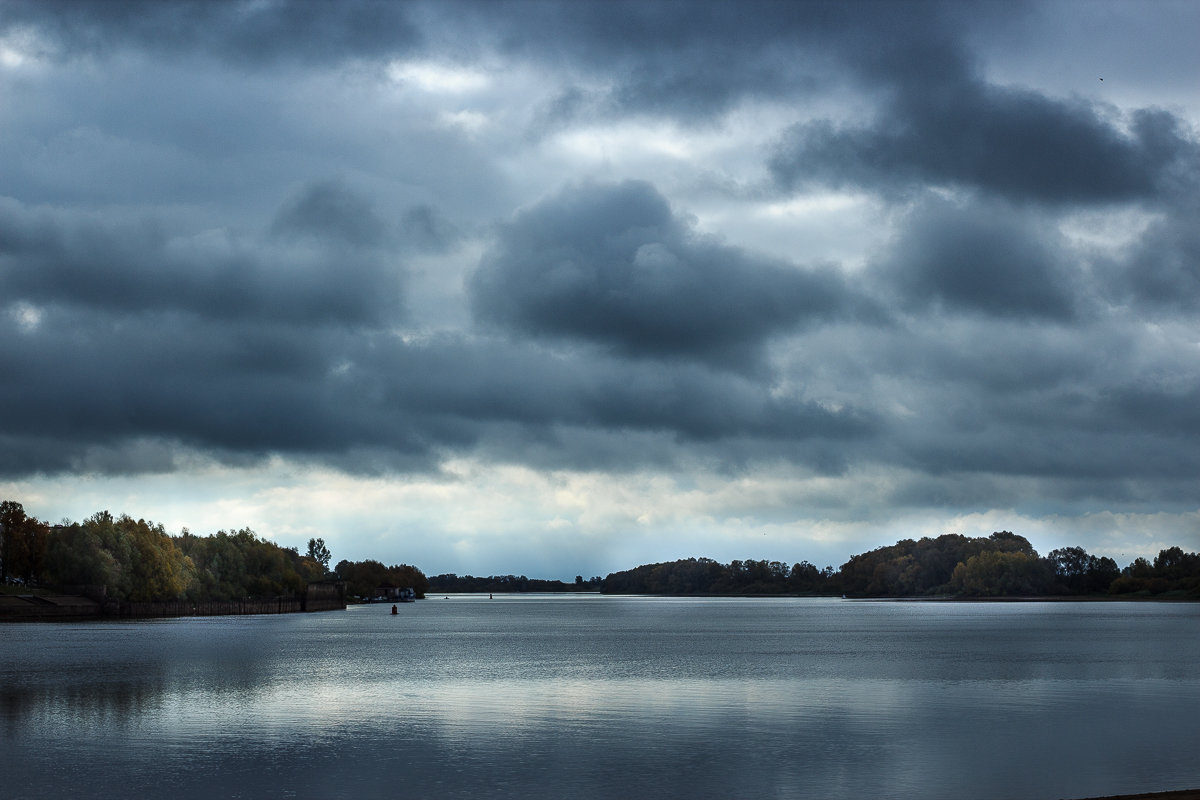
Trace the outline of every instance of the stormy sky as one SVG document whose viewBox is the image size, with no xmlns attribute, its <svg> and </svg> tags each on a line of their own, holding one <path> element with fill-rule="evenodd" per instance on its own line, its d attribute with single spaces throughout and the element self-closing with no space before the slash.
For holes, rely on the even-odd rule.
<svg viewBox="0 0 1200 800">
<path fill-rule="evenodd" d="M 1200 550 L 1200 7 L 1190 0 L 1031 2 L 381 2 L 0 0 L 0 496 L 53 523 L 107 509 L 202 534 L 243 526 L 289 547 L 323 536 L 337 560 L 372 558 L 444 572 L 574 578 L 680 557 L 806 559 L 823 566 L 901 538 L 1014 530 L 1041 550 L 1074 544 L 1124 563 L 1172 544 Z"/>
</svg>

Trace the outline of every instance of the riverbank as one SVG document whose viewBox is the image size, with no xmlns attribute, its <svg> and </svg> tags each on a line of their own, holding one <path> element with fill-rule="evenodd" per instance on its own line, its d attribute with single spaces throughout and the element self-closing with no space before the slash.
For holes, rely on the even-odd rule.
<svg viewBox="0 0 1200 800">
<path fill-rule="evenodd" d="M 112 599 L 98 600 L 80 595 L 56 594 L 0 594 L 0 622 L 42 622 L 105 619 L 123 619 L 299 613 L 346 609 L 345 584 L 332 584 L 311 584 L 303 595 L 295 597 L 253 598 L 234 600 L 188 601 L 125 601 Z"/>
<path fill-rule="evenodd" d="M 103 610 L 100 603 L 85 597 L 69 595 L 6 595 L 0 595 L 0 622 L 7 621 L 15 622 L 98 618 Z"/>
</svg>

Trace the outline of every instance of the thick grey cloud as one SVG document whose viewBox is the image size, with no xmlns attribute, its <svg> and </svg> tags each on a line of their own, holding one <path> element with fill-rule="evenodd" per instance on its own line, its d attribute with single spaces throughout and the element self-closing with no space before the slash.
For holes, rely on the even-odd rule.
<svg viewBox="0 0 1200 800">
<path fill-rule="evenodd" d="M 1074 315 L 1076 305 L 1085 299 L 1076 296 L 1076 285 L 1081 282 L 1077 267 L 1071 263 L 1071 253 L 1054 230 L 1029 214 L 1016 211 L 1001 203 L 960 205 L 935 199 L 924 202 L 907 215 L 885 271 L 910 307 L 931 304 L 953 311 L 971 311 L 997 316 L 1035 317 L 1064 320 Z"/>
<path fill-rule="evenodd" d="M 618 437 L 627 431 L 664 434 L 685 448 L 688 442 L 850 440 L 872 435 L 876 424 L 869 414 L 852 408 L 831 409 L 801 397 L 770 397 L 757 383 L 686 365 L 666 367 L 604 359 L 586 366 L 533 348 L 444 337 L 412 344 L 387 334 L 362 335 L 335 328 L 200 319 L 192 315 L 163 313 L 113 319 L 102 312 L 46 311 L 32 329 L 9 314 L 0 319 L 7 346 L 0 355 L 0 371 L 7 377 L 0 398 L 9 434 L 4 470 L 12 474 L 73 469 L 101 448 L 126 450 L 124 443 L 148 440 L 180 443 L 226 460 L 283 453 L 335 463 L 350 470 L 431 468 L 447 452 L 466 450 L 494 437 L 492 427 L 517 428 L 536 441 L 556 438 L 558 429 L 590 429 Z M 566 461 L 588 462 L 593 456 L 580 452 Z M 161 447 L 135 451 L 160 456 Z M 640 460 L 631 452 L 629 466 Z"/>
<path fill-rule="evenodd" d="M 1200 143 L 1182 119 L 1162 109 L 1136 109 L 1130 113 L 1126 131 L 1114 110 L 1083 99 L 1057 99 L 1030 89 L 993 85 L 980 78 L 957 48 L 944 52 L 934 47 L 931 52 L 901 53 L 885 60 L 871 76 L 892 94 L 869 124 L 839 124 L 826 120 L 798 124 L 786 131 L 770 161 L 771 173 L 782 188 L 791 189 L 811 184 L 905 192 L 915 187 L 946 186 L 977 190 L 1015 200 L 1049 203 L 1107 203 L 1155 199 L 1173 192 L 1180 168 L 1194 170 Z"/>
<path fill-rule="evenodd" d="M 615 2 L 511 3 L 506 8 L 536 13 L 495 14 L 495 4 L 482 3 L 487 26 L 502 33 L 495 37 L 501 50 L 567 70 L 577 80 L 548 107 L 548 116 L 568 123 L 571 119 L 628 115 L 668 116 L 691 123 L 716 119 L 747 102 L 781 97 L 806 98 L 863 55 L 934 35 L 953 21 L 952 4 L 937 2 L 898 3 L 872 0 L 849 3 L 820 0 L 750 2 L 733 4 L 718 0 L 646 2 L 619 0 Z M 986 7 L 976 12 L 991 15 Z"/>
<path fill-rule="evenodd" d="M 566 3 L 553 0 L 444 0 L 437 2 L 394 2 L 312 3 L 301 0 L 205 2 L 201 0 L 51 0 L 8 0 L 5 24 L 9 30 L 36 29 L 52 53 L 65 57 L 134 48 L 173 58 L 182 54 L 230 58 L 250 66 L 352 62 L 431 55 L 469 63 L 485 53 L 526 61 L 570 76 L 571 83 L 549 107 L 550 115 L 568 121 L 579 114 L 608 116 L 630 114 L 668 115 L 695 122 L 718 117 L 750 99 L 807 96 L 850 61 L 933 37 L 960 24 L 954 3 L 920 0 L 899 4 L 885 0 L 780 2 L 764 0 L 731 4 L 717 0 L 581 0 Z M 977 19 L 995 16 L 987 5 L 972 10 Z"/>
<path fill-rule="evenodd" d="M 814 321 L 847 315 L 858 302 L 836 270 L 800 268 L 763 259 L 697 234 L 652 186 L 641 181 L 616 185 L 585 184 L 571 187 L 523 212 L 501 228 L 496 245 L 485 256 L 469 282 L 472 304 L 479 319 L 540 337 L 562 337 L 595 343 L 635 356 L 669 357 L 682 356 L 732 367 L 755 365 L 761 346 L 774 335 Z"/>
<path fill-rule="evenodd" d="M 283 211 L 276 229 L 294 234 L 307 218 L 306 230 L 334 240 L 301 247 L 265 246 L 258 238 L 219 231 L 172 237 L 153 218 L 139 223 L 106 223 L 89 215 L 26 207 L 12 199 L 0 198 L 0 290 L 7 300 L 51 305 L 62 304 L 102 308 L 125 313 L 175 309 L 218 318 L 379 325 L 398 318 L 402 308 L 403 272 L 378 254 L 341 246 L 349 235 L 360 238 L 371 217 L 345 214 L 346 210 L 326 201 L 327 208 L 313 208 L 318 202 L 311 193 Z"/>
<path fill-rule="evenodd" d="M 1194 417 L 1187 405 L 1200 387 L 1200 369 L 1156 348 L 1157 333 L 1101 318 L 1068 327 L 1056 322 L 1013 318 L 981 326 L 975 317 L 954 322 L 914 321 L 908 331 L 893 330 L 889 342 L 870 353 L 877 380 L 900 389 L 896 397 L 911 413 L 885 437 L 894 448 L 894 463 L 905 464 L 925 475 L 956 482 L 969 475 L 1056 482 L 1052 494 L 1106 498 L 1184 501 L 1200 469 L 1194 445 Z"/>
</svg>

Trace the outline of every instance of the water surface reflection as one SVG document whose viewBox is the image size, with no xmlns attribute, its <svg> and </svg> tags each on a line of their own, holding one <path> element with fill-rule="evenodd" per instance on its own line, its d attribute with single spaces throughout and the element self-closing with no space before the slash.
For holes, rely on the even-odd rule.
<svg viewBox="0 0 1200 800">
<path fill-rule="evenodd" d="M 806 797 L 1047 798 L 1200 786 L 1192 727 L 1200 706 L 1200 607 L 1158 605 L 845 603 L 837 601 L 500 598 L 424 601 L 391 618 L 384 605 L 316 615 L 167 620 L 142 623 L 7 626 L 0 642 L 0 768 L 7 797 L 366 797 L 403 794 L 416 797 Z"/>
</svg>

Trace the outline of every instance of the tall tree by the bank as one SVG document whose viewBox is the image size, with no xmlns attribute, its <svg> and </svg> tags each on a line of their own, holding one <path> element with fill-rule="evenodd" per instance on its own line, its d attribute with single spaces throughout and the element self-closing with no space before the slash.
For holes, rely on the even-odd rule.
<svg viewBox="0 0 1200 800">
<path fill-rule="evenodd" d="M 1060 548 L 1052 551 L 1045 557 L 1052 569 L 1057 586 L 1056 593 L 1073 594 L 1101 593 L 1107 591 L 1115 580 L 1120 576 L 1120 571 L 1115 561 L 1107 557 L 1099 557 L 1089 554 L 1080 546 Z"/>
<path fill-rule="evenodd" d="M 308 549 L 307 556 L 320 564 L 324 570 L 328 571 L 329 565 L 331 558 L 331 554 L 324 541 L 323 538 L 310 538 L 308 542 Z"/>
</svg>

